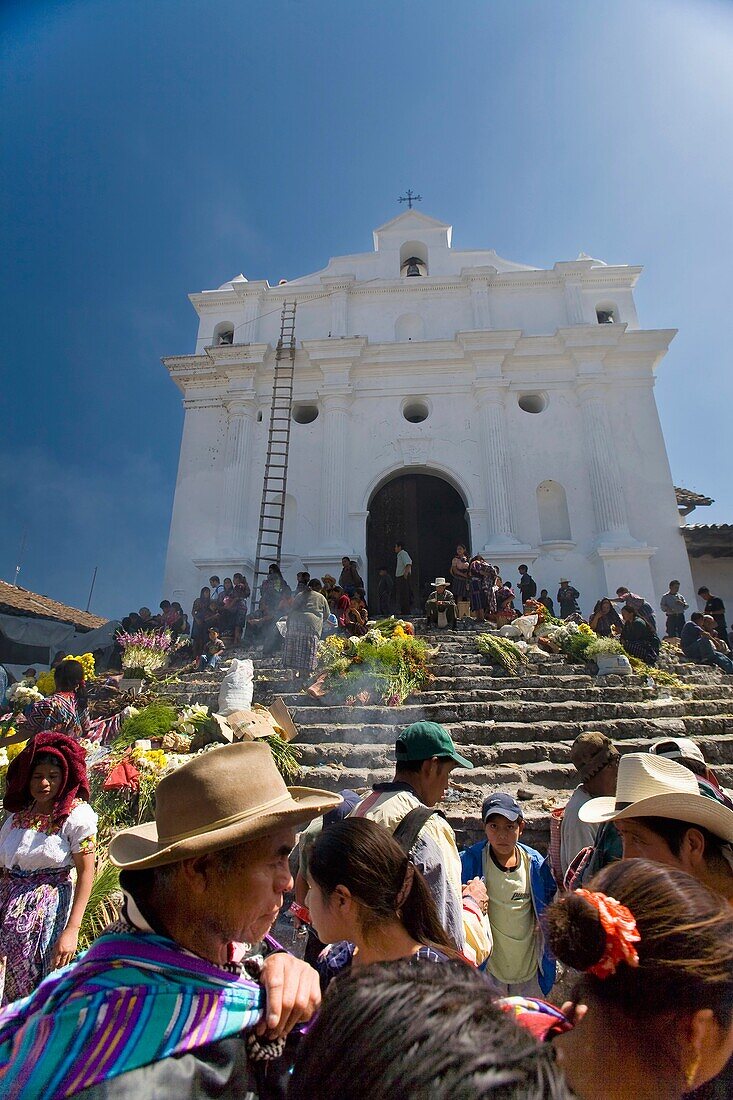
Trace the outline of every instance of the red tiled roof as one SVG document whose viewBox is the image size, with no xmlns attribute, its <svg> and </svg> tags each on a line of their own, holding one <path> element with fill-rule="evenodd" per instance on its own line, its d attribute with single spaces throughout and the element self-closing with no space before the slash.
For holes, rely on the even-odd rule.
<svg viewBox="0 0 733 1100">
<path fill-rule="evenodd" d="M 0 612 L 14 614 L 23 614 L 34 617 L 50 619 L 71 624 L 84 629 L 95 629 L 105 624 L 108 620 L 63 604 L 48 597 L 31 592 L 19 587 L 0 581 Z"/>
<path fill-rule="evenodd" d="M 675 486 L 675 491 L 678 505 L 682 507 L 690 507 L 708 506 L 714 503 L 713 499 L 682 487 Z"/>
</svg>

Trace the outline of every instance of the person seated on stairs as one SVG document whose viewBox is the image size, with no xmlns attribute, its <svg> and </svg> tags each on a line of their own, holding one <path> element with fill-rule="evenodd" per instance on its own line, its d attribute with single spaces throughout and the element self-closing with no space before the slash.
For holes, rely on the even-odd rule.
<svg viewBox="0 0 733 1100">
<path fill-rule="evenodd" d="M 443 629 L 455 629 L 456 623 L 456 605 L 454 596 L 451 590 L 447 587 L 448 583 L 445 577 L 438 577 L 431 583 L 432 592 L 425 605 L 425 611 L 428 624 Z"/>
<path fill-rule="evenodd" d="M 733 675 L 733 660 L 717 650 L 714 645 L 713 641 L 705 631 L 703 626 L 704 616 L 701 612 L 693 612 L 690 617 L 690 621 L 684 624 L 680 639 L 680 648 L 685 657 L 700 663 L 717 665 L 727 675 Z"/>
<path fill-rule="evenodd" d="M 488 915 L 492 933 L 493 949 L 486 966 L 497 992 L 503 996 L 540 997 L 549 993 L 555 981 L 556 969 L 555 960 L 545 945 L 540 923 L 544 912 L 557 890 L 548 859 L 532 848 L 519 842 L 524 826 L 522 810 L 515 798 L 505 792 L 495 792 L 485 799 L 482 808 L 482 819 L 487 839 L 476 843 L 461 853 L 462 873 L 464 883 L 481 876 L 485 881 L 488 897 Z"/>
<path fill-rule="evenodd" d="M 621 643 L 628 654 L 643 661 L 648 665 L 655 665 L 658 659 L 661 643 L 658 636 L 647 621 L 632 607 L 625 605 L 620 609 L 623 622 L 620 638 Z"/>
<path fill-rule="evenodd" d="M 395 747 L 396 765 L 392 782 L 376 784 L 353 812 L 354 817 L 367 817 L 382 824 L 392 832 L 417 830 L 416 835 L 404 838 L 412 861 L 424 874 L 438 909 L 441 922 L 452 941 L 465 957 L 477 965 L 484 963 L 491 952 L 490 929 L 486 914 L 488 904 L 485 885 L 479 876 L 462 886 L 461 864 L 454 832 L 446 818 L 435 808 L 449 786 L 451 772 L 457 767 L 473 769 L 473 764 L 459 753 L 448 731 L 441 725 L 431 722 L 416 722 L 406 728 L 397 739 Z"/>
<path fill-rule="evenodd" d="M 616 788 L 617 773 L 620 756 L 611 739 L 599 731 L 588 731 L 580 734 L 575 740 L 570 751 L 570 759 L 581 781 L 573 793 L 563 812 L 560 830 L 560 859 L 561 879 L 558 885 L 562 885 L 569 868 L 583 850 L 594 849 L 586 861 L 587 877 L 621 856 L 621 840 L 612 823 L 602 827 L 605 835 L 599 837 L 599 825 L 582 821 L 579 816 L 580 808 L 592 798 L 613 794 Z"/>
<path fill-rule="evenodd" d="M 717 651 L 725 655 L 730 656 L 730 649 L 726 638 L 721 636 L 715 620 L 712 615 L 704 614 L 702 626 L 704 630 L 712 640 L 713 644 Z"/>
<path fill-rule="evenodd" d="M 605 597 L 597 602 L 589 623 L 590 628 L 600 637 L 613 637 L 619 635 L 623 628 L 623 621 L 609 599 Z"/>
<path fill-rule="evenodd" d="M 199 671 L 203 671 L 209 669 L 217 669 L 221 656 L 225 649 L 225 644 L 219 636 L 218 631 L 213 627 L 208 630 L 208 640 L 199 662 Z"/>
</svg>

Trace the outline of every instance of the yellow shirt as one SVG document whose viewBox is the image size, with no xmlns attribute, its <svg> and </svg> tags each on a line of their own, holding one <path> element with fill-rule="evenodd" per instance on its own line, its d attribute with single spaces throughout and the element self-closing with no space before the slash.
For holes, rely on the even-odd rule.
<svg viewBox="0 0 733 1100">
<path fill-rule="evenodd" d="M 483 875 L 489 898 L 489 919 L 493 936 L 493 950 L 486 967 L 500 984 L 520 984 L 530 980 L 536 976 L 538 966 L 536 924 L 530 889 L 530 872 L 528 855 L 518 848 L 520 859 L 516 868 L 504 871 L 491 856 L 489 843 L 483 851 Z"/>
</svg>

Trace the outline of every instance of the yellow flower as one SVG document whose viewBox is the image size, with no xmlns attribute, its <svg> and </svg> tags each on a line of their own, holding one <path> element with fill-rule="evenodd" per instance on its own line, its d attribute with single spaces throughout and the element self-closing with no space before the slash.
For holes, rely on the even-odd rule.
<svg viewBox="0 0 733 1100">
<path fill-rule="evenodd" d="M 56 690 L 55 683 L 55 679 L 53 671 L 49 671 L 41 674 L 38 678 L 36 686 L 43 695 L 47 696 L 51 694 Z"/>
</svg>

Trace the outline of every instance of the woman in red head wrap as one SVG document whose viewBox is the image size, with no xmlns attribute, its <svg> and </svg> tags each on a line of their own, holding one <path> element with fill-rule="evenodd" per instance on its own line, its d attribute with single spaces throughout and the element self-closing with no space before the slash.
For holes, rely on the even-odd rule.
<svg viewBox="0 0 733 1100">
<path fill-rule="evenodd" d="M 29 995 L 48 972 L 71 961 L 77 950 L 79 930 L 93 882 L 97 816 L 90 806 L 84 751 L 76 740 L 62 733 L 41 732 L 9 763 L 3 804 L 8 815 L 0 831 L 0 953 L 6 957 L 5 984 L 1 1004 Z M 76 867 L 76 884 L 72 887 L 71 868 Z"/>
</svg>

